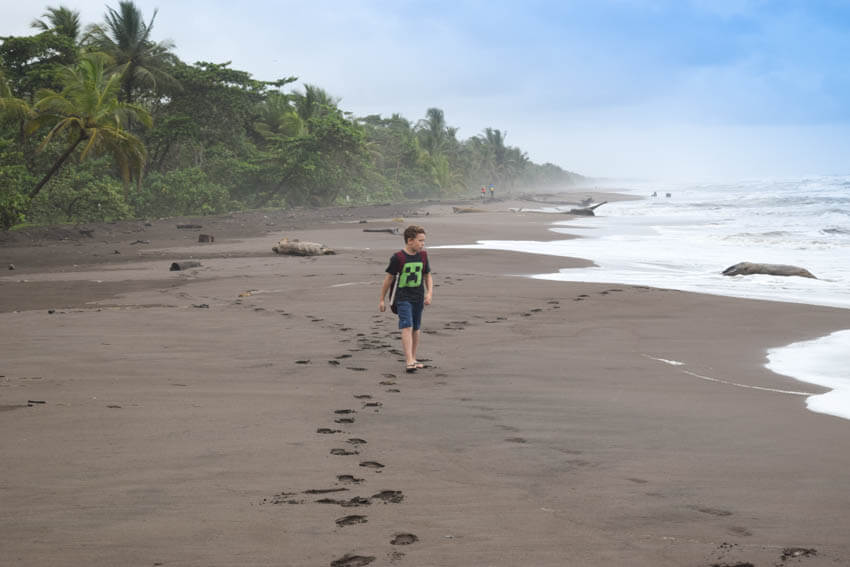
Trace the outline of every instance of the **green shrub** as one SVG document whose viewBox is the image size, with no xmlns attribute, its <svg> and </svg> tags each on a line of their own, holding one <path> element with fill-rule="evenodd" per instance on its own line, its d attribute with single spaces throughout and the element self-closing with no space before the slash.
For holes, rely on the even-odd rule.
<svg viewBox="0 0 850 567">
<path fill-rule="evenodd" d="M 120 220 L 131 217 L 131 210 L 125 199 L 123 184 L 111 175 L 110 160 L 102 158 L 68 166 L 59 172 L 37 196 L 32 203 L 28 220 L 41 224 L 72 222 L 86 222 Z"/>
<path fill-rule="evenodd" d="M 137 216 L 148 217 L 162 217 L 182 215 L 205 215 L 223 213 L 235 207 L 230 197 L 229 192 L 219 184 L 210 181 L 200 168 L 194 167 L 162 173 L 150 173 L 144 180 L 140 189 L 133 192 L 130 200 Z"/>
</svg>

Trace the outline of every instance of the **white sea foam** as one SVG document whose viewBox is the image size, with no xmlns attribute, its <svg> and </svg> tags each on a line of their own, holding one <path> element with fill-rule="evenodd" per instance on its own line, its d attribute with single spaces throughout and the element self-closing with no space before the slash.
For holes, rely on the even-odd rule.
<svg viewBox="0 0 850 567">
<path fill-rule="evenodd" d="M 472 245 L 450 246 L 454 248 L 493 249 L 591 259 L 596 265 L 588 268 L 571 268 L 533 277 L 551 280 L 629 284 L 743 298 L 819 305 L 850 309 L 850 177 L 829 177 L 790 181 L 758 181 L 726 185 L 674 186 L 646 185 L 618 191 L 631 192 L 646 199 L 609 203 L 596 211 L 598 216 L 553 221 L 552 232 L 582 236 L 565 240 L 543 241 L 481 241 Z M 761 275 L 728 277 L 720 274 L 725 268 L 741 261 L 798 265 L 815 274 L 818 279 Z M 837 391 L 810 399 L 810 409 L 850 418 L 850 394 Z M 816 347 L 850 352 L 850 337 L 843 336 Z M 799 374 L 799 368 L 792 365 L 785 373 L 805 381 L 812 381 Z M 822 359 L 834 361 L 839 357 L 822 355 Z M 546 213 L 569 209 L 545 208 Z M 836 373 L 850 366 L 834 366 Z M 649 197 L 655 191 L 660 197 Z"/>
<path fill-rule="evenodd" d="M 783 347 L 769 350 L 767 368 L 774 372 L 807 382 L 830 388 L 829 392 L 807 398 L 807 407 L 812 411 L 850 419 L 850 330 L 843 330 L 818 339 L 796 343 Z"/>
</svg>

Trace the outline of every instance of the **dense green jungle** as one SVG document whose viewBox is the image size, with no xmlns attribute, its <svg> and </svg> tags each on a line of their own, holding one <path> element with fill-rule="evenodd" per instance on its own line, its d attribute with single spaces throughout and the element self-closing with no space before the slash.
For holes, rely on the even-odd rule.
<svg viewBox="0 0 850 567">
<path fill-rule="evenodd" d="M 413 121 L 398 114 L 357 116 L 340 108 L 340 100 L 323 89 L 292 76 L 263 81 L 226 63 L 183 62 L 174 54 L 175 43 L 153 37 L 156 12 L 147 19 L 132 1 L 121 1 L 116 8 L 107 7 L 102 22 L 83 25 L 78 12 L 64 7 L 49 7 L 32 21 L 33 35 L 0 38 L 0 230 L 30 225 L 225 213 L 236 210 L 392 202 L 408 200 L 473 197 L 484 186 L 495 185 L 499 195 L 577 184 L 584 178 L 550 163 L 534 164 L 522 149 L 506 145 L 504 131 L 490 127 L 463 141 L 440 108 L 427 108 L 422 119 Z"/>
</svg>

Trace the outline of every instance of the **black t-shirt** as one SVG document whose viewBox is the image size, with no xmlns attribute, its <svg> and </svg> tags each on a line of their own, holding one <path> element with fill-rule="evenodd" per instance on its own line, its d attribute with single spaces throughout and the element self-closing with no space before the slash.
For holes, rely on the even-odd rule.
<svg viewBox="0 0 850 567">
<path fill-rule="evenodd" d="M 422 254 L 418 252 L 413 255 L 407 254 L 403 249 L 401 252 L 405 258 L 404 265 L 402 269 L 398 253 L 392 255 L 388 266 L 385 271 L 390 274 L 395 275 L 401 273 L 399 277 L 397 296 L 397 300 L 402 301 L 419 302 L 424 301 L 424 275 L 430 273 L 430 265 L 427 256 L 423 259 Z"/>
</svg>

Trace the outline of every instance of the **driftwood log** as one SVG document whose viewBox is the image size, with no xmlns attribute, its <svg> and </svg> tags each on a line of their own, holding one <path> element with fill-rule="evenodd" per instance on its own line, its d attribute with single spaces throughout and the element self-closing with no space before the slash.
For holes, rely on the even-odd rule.
<svg viewBox="0 0 850 567">
<path fill-rule="evenodd" d="M 371 228 L 363 229 L 363 232 L 381 233 L 398 234 L 399 230 L 396 226 L 393 228 Z"/>
<path fill-rule="evenodd" d="M 201 263 L 198 261 L 181 261 L 179 262 L 174 262 L 171 264 L 170 271 L 182 271 L 187 269 L 201 266 Z"/>
<path fill-rule="evenodd" d="M 595 216 L 594 210 L 599 207 L 607 203 L 607 201 L 602 202 L 591 206 L 575 209 L 571 209 L 567 214 L 582 216 Z"/>
<path fill-rule="evenodd" d="M 782 276 L 795 276 L 818 279 L 810 272 L 804 268 L 791 265 L 757 263 L 747 262 L 741 262 L 725 269 L 722 274 L 727 276 L 746 275 L 760 274 Z"/>
<path fill-rule="evenodd" d="M 303 256 L 334 255 L 335 251 L 319 243 L 311 242 L 302 242 L 296 239 L 291 241 L 284 237 L 278 244 L 273 247 L 273 251 L 278 254 L 287 255 Z"/>
</svg>

